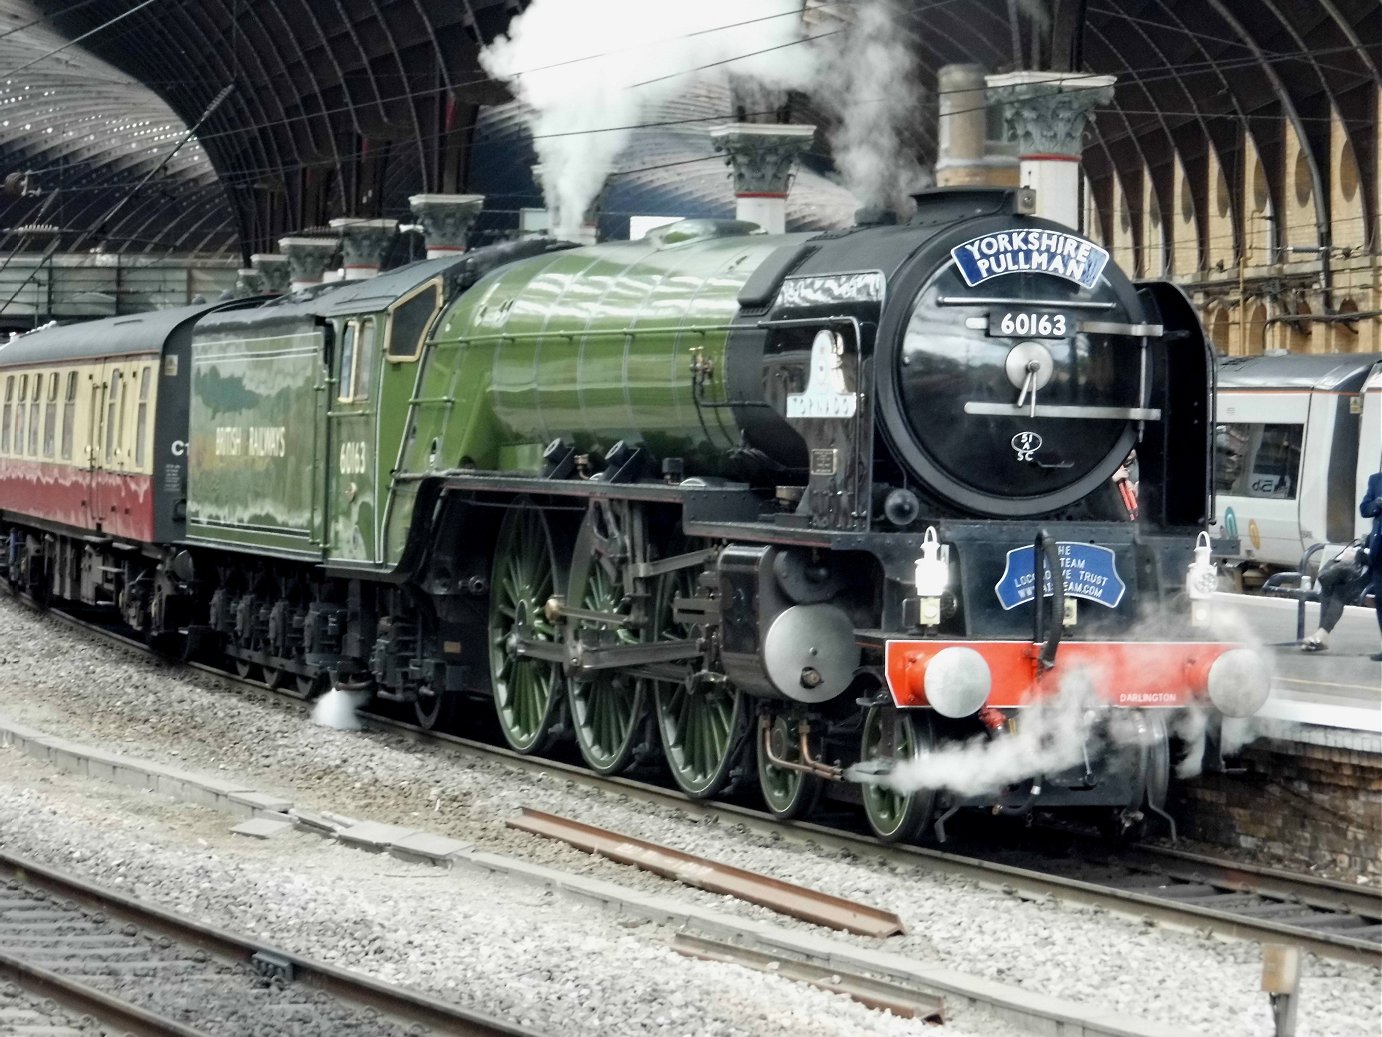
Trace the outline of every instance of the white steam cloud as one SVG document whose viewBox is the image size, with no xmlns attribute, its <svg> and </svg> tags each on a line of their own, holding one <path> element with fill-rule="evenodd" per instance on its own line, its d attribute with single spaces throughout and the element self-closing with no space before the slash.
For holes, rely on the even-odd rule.
<svg viewBox="0 0 1382 1037">
<path fill-rule="evenodd" d="M 340 730 L 354 731 L 360 730 L 362 726 L 356 711 L 368 701 L 369 696 L 368 692 L 356 692 L 344 691 L 333 686 L 329 692 L 320 698 L 313 708 L 312 719 L 317 724 Z"/>
<path fill-rule="evenodd" d="M 861 6 L 845 34 L 822 42 L 829 54 L 819 81 L 812 89 L 819 100 L 834 110 L 837 117 L 829 137 L 835 162 L 847 187 L 864 205 L 889 207 L 901 211 L 909 202 L 908 195 L 930 184 L 932 175 L 916 159 L 913 136 L 924 118 L 918 61 L 898 7 L 882 0 Z"/>
<path fill-rule="evenodd" d="M 1111 708 L 1095 689 L 1108 681 L 1097 669 L 1066 677 L 1055 696 L 1019 711 L 1017 730 L 991 739 L 981 736 L 962 743 L 944 744 L 933 751 L 899 763 L 888 773 L 877 777 L 862 770 L 849 774 L 852 780 L 876 781 L 903 793 L 927 789 L 948 789 L 962 796 L 992 794 L 1011 784 L 1062 771 L 1087 761 L 1087 754 L 1106 750 L 1123 756 L 1121 766 L 1134 764 L 1133 750 L 1160 737 L 1154 725 L 1140 721 L 1131 710 Z M 1268 731 L 1258 717 L 1223 718 L 1206 702 L 1175 710 L 1148 710 L 1148 715 L 1161 717 L 1184 754 L 1174 761 L 1176 778 L 1192 778 L 1202 771 L 1209 725 L 1218 721 L 1217 740 L 1222 755 L 1233 755 Z M 1272 655 L 1250 623 L 1236 610 L 1217 602 L 1211 613 L 1209 633 L 1213 638 L 1255 649 L 1267 664 L 1269 679 L 1273 679 Z M 1159 623 L 1148 623 L 1128 634 L 1128 640 L 1156 640 L 1160 635 Z"/>
<path fill-rule="evenodd" d="M 481 64 L 494 77 L 507 81 L 527 108 L 555 236 L 574 236 L 639 122 L 656 106 L 686 92 L 698 76 L 730 76 L 744 98 L 766 98 L 774 91 L 805 90 L 832 115 L 831 145 L 845 185 L 866 205 L 896 205 L 928 179 L 908 144 L 920 122 L 918 68 L 892 2 L 814 4 L 814 29 L 803 24 L 803 0 L 703 0 L 685 5 L 639 0 L 535 0 L 480 56 Z"/>
<path fill-rule="evenodd" d="M 981 736 L 964 743 L 947 743 L 930 752 L 899 762 L 889 773 L 876 780 L 902 793 L 926 789 L 947 789 L 964 796 L 993 793 L 1010 784 L 1063 770 L 1084 761 L 1090 735 L 1105 712 L 1095 708 L 1096 698 L 1089 680 L 1066 680 L 1056 696 L 1021 711 L 1016 731 L 991 739 Z M 871 780 L 863 773 L 851 776 L 858 780 Z M 1134 740 L 1131 730 L 1121 737 Z"/>
<path fill-rule="evenodd" d="M 543 189 L 553 213 L 554 235 L 572 236 L 631 136 L 631 129 L 649 108 L 686 90 L 699 72 L 730 72 L 769 87 L 785 89 L 806 87 L 815 72 L 811 50 L 797 45 L 804 38 L 800 0 L 700 0 L 687 4 L 658 3 L 653 0 L 536 0 L 510 24 L 508 37 L 500 37 L 480 54 L 481 65 L 494 76 L 510 82 L 519 98 L 532 109 L 530 125 L 543 171 Z"/>
</svg>

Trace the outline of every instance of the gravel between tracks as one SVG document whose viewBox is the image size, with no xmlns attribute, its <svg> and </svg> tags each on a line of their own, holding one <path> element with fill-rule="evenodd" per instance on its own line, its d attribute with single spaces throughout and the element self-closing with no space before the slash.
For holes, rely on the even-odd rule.
<svg viewBox="0 0 1382 1037">
<path fill-rule="evenodd" d="M 897 911 L 911 935 L 884 941 L 837 936 L 1026 988 L 1221 1037 L 1272 1033 L 1257 947 L 1149 928 L 1081 906 L 1023 902 L 956 880 L 881 864 L 876 858 L 805 848 L 555 779 L 538 779 L 490 759 L 462 758 L 385 733 L 344 734 L 311 725 L 300 713 L 227 692 L 215 679 L 185 674 L 87 637 L 0 598 L 0 709 L 17 720 L 80 741 L 204 772 L 226 771 L 305 806 L 418 827 L 474 842 L 482 848 L 789 927 L 811 928 L 751 906 L 684 887 L 503 827 L 522 805 L 561 813 Z M 76 866 L 96 879 L 155 895 L 165 904 L 316 956 L 554 1029 L 616 1033 L 910 1033 L 919 1025 L 871 1013 L 843 1000 L 733 968 L 683 960 L 663 947 L 669 934 L 652 924 L 634 926 L 536 889 L 364 855 L 296 833 L 267 844 L 229 837 L 226 816 L 54 772 L 14 753 L 0 753 L 0 840 L 17 851 Z M 1379 970 L 1308 959 L 1304 971 L 1299 1032 L 1327 1037 L 1377 1033 L 1382 976 Z M 947 1032 L 1003 1035 L 1000 1025 L 978 1014 L 954 1018 Z"/>
</svg>

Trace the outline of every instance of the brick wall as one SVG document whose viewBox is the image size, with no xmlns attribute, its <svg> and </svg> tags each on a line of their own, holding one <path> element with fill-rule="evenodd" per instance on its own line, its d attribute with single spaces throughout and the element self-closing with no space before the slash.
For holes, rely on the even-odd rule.
<svg viewBox="0 0 1382 1037">
<path fill-rule="evenodd" d="M 1246 768 L 1239 774 L 1205 774 L 1173 789 L 1171 810 L 1184 837 L 1216 845 L 1256 851 L 1291 868 L 1314 867 L 1347 881 L 1362 874 L 1382 881 L 1382 755 L 1344 748 L 1263 740 L 1244 749 L 1239 762 Z"/>
</svg>

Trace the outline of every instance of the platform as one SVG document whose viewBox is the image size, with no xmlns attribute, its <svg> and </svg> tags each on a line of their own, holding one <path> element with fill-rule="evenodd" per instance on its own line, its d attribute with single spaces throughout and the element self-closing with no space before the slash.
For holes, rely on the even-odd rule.
<svg viewBox="0 0 1382 1037">
<path fill-rule="evenodd" d="M 1256 639 L 1272 652 L 1276 667 L 1274 694 L 1258 717 L 1264 720 L 1366 733 L 1373 736 L 1363 744 L 1347 746 L 1382 753 L 1382 664 L 1368 659 L 1382 644 L 1374 609 L 1349 606 L 1332 634 L 1327 652 L 1300 653 L 1296 641 L 1297 605 L 1295 601 L 1226 593 L 1216 594 L 1216 606 L 1235 612 L 1242 621 L 1242 630 L 1230 629 L 1229 636 Z M 1307 603 L 1305 632 L 1308 636 L 1318 627 L 1319 605 Z M 1333 744 L 1322 732 L 1303 739 L 1320 744 Z M 1285 736 L 1302 740 L 1299 733 Z"/>
</svg>

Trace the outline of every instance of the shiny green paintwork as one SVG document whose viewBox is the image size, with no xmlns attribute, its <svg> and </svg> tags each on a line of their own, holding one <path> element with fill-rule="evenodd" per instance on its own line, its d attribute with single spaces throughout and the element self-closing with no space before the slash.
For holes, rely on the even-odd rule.
<svg viewBox="0 0 1382 1037">
<path fill-rule="evenodd" d="M 258 336 L 235 333 L 197 333 L 193 343 L 188 455 L 188 537 L 227 545 L 250 546 L 278 554 L 319 558 L 322 529 L 322 470 L 317 461 L 323 434 L 315 389 L 322 381 L 323 332 L 309 321 L 280 324 Z"/>
<path fill-rule="evenodd" d="M 739 310 L 735 296 L 773 249 L 803 240 L 805 236 L 738 235 L 668 243 L 678 235 L 654 235 L 652 240 L 608 244 L 554 253 L 505 266 L 458 298 L 434 326 L 410 422 L 415 427 L 405 447 L 401 472 L 410 475 L 457 467 L 512 471 L 538 469 L 543 446 L 560 436 L 587 450 L 607 447 L 620 440 L 648 446 L 655 456 L 699 456 L 711 468 L 741 438 L 730 408 L 697 407 L 693 392 L 692 361 L 699 360 L 713 371 L 703 390 L 704 402 L 721 403 L 727 328 Z M 395 562 L 403 547 L 417 482 L 397 482 L 386 537 L 386 560 Z"/>
<path fill-rule="evenodd" d="M 210 320 L 194 334 L 189 479 L 190 535 L 197 540 L 356 567 L 375 567 L 384 553 L 382 537 L 386 501 L 403 440 L 418 372 L 419 337 L 427 321 L 405 323 L 392 357 L 389 353 L 397 307 L 426 293 L 429 317 L 439 303 L 443 275 L 458 262 L 455 258 L 403 267 L 369 283 L 334 287 L 318 296 L 286 300 Z M 273 449 L 251 452 L 248 445 L 271 440 Z"/>
</svg>

